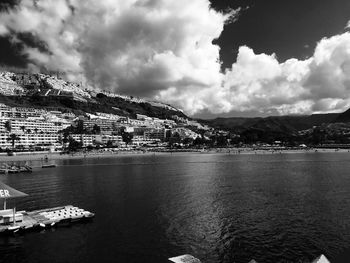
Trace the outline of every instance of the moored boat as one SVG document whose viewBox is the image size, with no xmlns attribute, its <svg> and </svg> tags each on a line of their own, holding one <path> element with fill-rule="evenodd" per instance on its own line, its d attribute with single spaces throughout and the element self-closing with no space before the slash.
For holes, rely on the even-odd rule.
<svg viewBox="0 0 350 263">
<path fill-rule="evenodd" d="M 57 166 L 54 164 L 44 164 L 43 163 L 42 168 L 53 168 Z"/>
</svg>

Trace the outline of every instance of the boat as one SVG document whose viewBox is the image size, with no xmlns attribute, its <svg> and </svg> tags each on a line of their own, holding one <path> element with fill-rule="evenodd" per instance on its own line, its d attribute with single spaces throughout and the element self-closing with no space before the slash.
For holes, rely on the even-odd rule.
<svg viewBox="0 0 350 263">
<path fill-rule="evenodd" d="M 28 165 L 11 165 L 5 164 L 0 167 L 0 174 L 5 174 L 12 173 L 10 174 L 19 173 L 31 173 L 33 168 Z"/>
<path fill-rule="evenodd" d="M 175 263 L 201 263 L 201 261 L 197 258 L 196 258 L 193 256 L 188 254 L 184 254 L 186 255 L 183 255 L 175 257 L 170 258 L 167 260 L 171 261 Z"/>
<path fill-rule="evenodd" d="M 7 171 L 9 172 L 7 173 L 19 173 L 20 171 L 18 167 L 13 165 L 14 166 L 10 166 Z"/>
<path fill-rule="evenodd" d="M 54 164 L 44 164 L 43 163 L 42 168 L 53 168 L 57 166 Z"/>
<path fill-rule="evenodd" d="M 19 172 L 30 173 L 32 172 L 32 168 L 28 166 L 24 165 L 26 166 L 23 166 L 19 167 Z"/>
</svg>

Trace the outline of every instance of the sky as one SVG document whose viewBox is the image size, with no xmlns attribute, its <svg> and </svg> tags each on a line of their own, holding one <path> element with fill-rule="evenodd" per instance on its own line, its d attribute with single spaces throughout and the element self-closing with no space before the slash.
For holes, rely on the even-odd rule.
<svg viewBox="0 0 350 263">
<path fill-rule="evenodd" d="M 296 114 L 307 114 L 346 111 L 350 106 L 350 2 L 346 0 L 210 0 L 126 0 L 122 1 L 108 0 L 0 0 L 0 66 L 22 68 L 31 72 L 61 71 L 66 73 L 67 80 L 81 82 L 90 87 L 167 102 L 182 109 L 190 116 L 204 118 L 239 116 L 245 117 Z"/>
</svg>

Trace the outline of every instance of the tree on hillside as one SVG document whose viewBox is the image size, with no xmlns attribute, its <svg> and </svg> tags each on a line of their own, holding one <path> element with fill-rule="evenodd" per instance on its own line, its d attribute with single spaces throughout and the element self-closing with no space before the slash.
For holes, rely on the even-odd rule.
<svg viewBox="0 0 350 263">
<path fill-rule="evenodd" d="M 133 134 L 128 132 L 123 132 L 122 134 L 122 138 L 123 142 L 127 143 L 125 144 L 127 145 L 132 142 L 133 136 Z"/>
<path fill-rule="evenodd" d="M 175 133 L 170 136 L 172 137 L 169 137 L 169 144 L 171 148 L 174 144 L 179 144 L 181 141 L 181 137 L 179 133 L 177 132 L 175 132 Z"/>
<path fill-rule="evenodd" d="M 7 139 L 7 141 L 10 141 L 12 146 L 12 149 L 16 148 L 15 147 L 15 143 L 16 141 L 20 141 L 20 137 L 17 135 L 13 133 L 12 134 L 11 133 Z"/>
<path fill-rule="evenodd" d="M 96 134 L 100 134 L 101 133 L 101 129 L 100 126 L 99 126 L 96 124 L 95 123 L 92 129 L 93 133 Z"/>
<path fill-rule="evenodd" d="M 84 126 L 84 121 L 82 120 L 78 120 L 76 128 L 76 133 L 80 134 L 84 134 L 85 133 Z"/>
<path fill-rule="evenodd" d="M 199 137 L 195 137 L 197 138 L 193 141 L 193 145 L 198 146 L 200 146 L 206 143 L 206 140 L 198 136 Z"/>
<path fill-rule="evenodd" d="M 226 136 L 220 135 L 221 136 L 217 136 L 216 141 L 217 146 L 219 147 L 223 147 L 227 146 L 228 142 Z"/>
<path fill-rule="evenodd" d="M 74 139 L 70 137 L 69 139 L 69 143 L 68 147 L 69 151 L 76 151 L 82 147 L 82 143 L 77 141 Z"/>
<path fill-rule="evenodd" d="M 193 138 L 184 138 L 183 140 L 183 144 L 188 145 L 192 145 L 194 140 Z"/>
<path fill-rule="evenodd" d="M 11 122 L 9 120 L 7 121 L 6 121 L 4 125 L 6 130 L 9 132 L 11 132 L 12 128 L 11 126 Z"/>
<path fill-rule="evenodd" d="M 312 131 L 311 138 L 311 142 L 315 145 L 323 144 L 326 139 L 327 135 L 326 132 L 319 127 L 317 127 Z"/>
<path fill-rule="evenodd" d="M 58 138 L 58 141 L 57 142 L 61 144 L 64 149 L 66 146 L 66 145 L 69 141 L 68 136 L 69 138 L 69 132 L 65 131 L 64 131 L 62 135 L 61 133 Z"/>
<path fill-rule="evenodd" d="M 114 144 L 112 140 L 108 140 L 106 144 L 107 148 L 111 148 L 115 145 Z"/>
<path fill-rule="evenodd" d="M 26 129 L 26 127 L 24 125 L 20 127 L 23 132 L 24 133 Z"/>
<path fill-rule="evenodd" d="M 62 145 L 63 145 L 63 139 L 62 134 L 59 134 L 59 135 L 56 142 Z"/>
</svg>

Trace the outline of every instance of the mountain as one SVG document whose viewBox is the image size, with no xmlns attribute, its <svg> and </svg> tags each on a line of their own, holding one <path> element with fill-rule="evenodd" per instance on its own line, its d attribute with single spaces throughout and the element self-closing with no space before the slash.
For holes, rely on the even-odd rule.
<svg viewBox="0 0 350 263">
<path fill-rule="evenodd" d="M 182 111 L 170 105 L 160 102 L 150 101 L 145 99 L 108 92 L 84 86 L 80 84 L 66 81 L 58 76 L 42 74 L 19 73 L 7 72 L 0 72 L 0 103 L 15 107 L 31 107 L 42 108 L 73 112 L 77 115 L 87 113 L 92 113 L 99 112 L 108 113 L 135 118 L 136 114 L 140 114 L 163 119 L 171 119 L 179 117 L 188 118 Z"/>
<path fill-rule="evenodd" d="M 269 131 L 281 133 L 287 133 L 292 134 L 297 132 L 301 130 L 305 130 L 325 123 L 330 123 L 335 121 L 340 115 L 336 113 L 329 114 L 318 114 L 308 115 L 286 116 L 275 116 L 263 118 L 243 118 L 239 117 L 225 118 L 218 118 L 210 120 L 200 120 L 208 125 L 218 129 L 229 130 L 237 133 L 241 133 L 248 130 L 255 129 L 253 130 Z"/>
<path fill-rule="evenodd" d="M 335 122 L 339 123 L 343 123 L 350 122 L 350 109 L 348 109 L 348 110 L 340 114 L 339 115 L 334 121 Z"/>
</svg>

